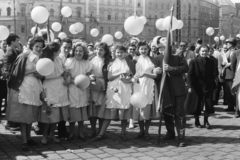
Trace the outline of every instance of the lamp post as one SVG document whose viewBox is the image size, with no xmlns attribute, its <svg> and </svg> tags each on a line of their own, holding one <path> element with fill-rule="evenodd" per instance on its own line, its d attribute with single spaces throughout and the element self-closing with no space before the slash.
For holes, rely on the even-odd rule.
<svg viewBox="0 0 240 160">
<path fill-rule="evenodd" d="M 231 23 L 231 36 L 233 36 L 233 16 L 235 15 L 231 14 L 230 13 Z"/>
<path fill-rule="evenodd" d="M 14 32 L 16 35 L 16 11 L 15 13 L 16 9 L 15 4 L 15 0 L 13 0 L 13 4 L 14 12 Z"/>
</svg>

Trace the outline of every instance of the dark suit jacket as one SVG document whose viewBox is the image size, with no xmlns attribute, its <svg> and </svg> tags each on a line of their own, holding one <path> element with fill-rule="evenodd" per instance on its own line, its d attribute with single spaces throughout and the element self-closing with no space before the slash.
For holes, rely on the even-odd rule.
<svg viewBox="0 0 240 160">
<path fill-rule="evenodd" d="M 238 50 L 237 50 L 234 52 L 233 53 L 231 59 L 231 69 L 234 73 L 234 75 L 237 69 L 238 64 L 240 61 L 240 49 Z"/>
<path fill-rule="evenodd" d="M 7 76 L 4 78 L 8 78 L 11 71 L 13 65 L 17 57 L 20 53 L 16 50 L 10 47 L 7 47 L 7 50 L 5 56 L 4 54 L 3 63 L 3 73 Z"/>
<path fill-rule="evenodd" d="M 170 76 L 170 81 L 172 85 L 174 94 L 174 96 L 179 96 L 186 95 L 187 93 L 186 86 L 185 88 L 185 83 L 183 78 L 183 74 L 188 72 L 188 65 L 185 59 L 181 57 L 176 55 L 172 55 L 169 60 L 169 65 L 176 68 L 176 70 L 172 71 L 169 72 Z M 156 57 L 155 60 L 157 63 L 158 64 L 160 64 L 159 67 L 163 68 L 163 55 L 160 55 Z"/>
<path fill-rule="evenodd" d="M 203 91 L 204 89 L 207 90 L 213 87 L 213 85 L 215 78 L 215 71 L 214 60 L 210 58 L 206 57 L 206 58 L 201 57 L 197 57 L 190 62 L 188 74 L 187 79 L 189 88 L 193 88 L 197 92 Z"/>
</svg>

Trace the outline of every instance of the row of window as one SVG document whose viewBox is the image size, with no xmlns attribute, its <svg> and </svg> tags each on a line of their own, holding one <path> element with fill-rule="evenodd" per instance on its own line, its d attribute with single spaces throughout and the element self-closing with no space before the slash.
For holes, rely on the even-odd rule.
<svg viewBox="0 0 240 160">
<path fill-rule="evenodd" d="M 6 10 L 7 12 L 7 16 L 11 16 L 11 11 L 13 10 L 9 7 L 8 6 Z M 0 8 L 0 17 L 1 15 L 2 10 Z"/>
</svg>

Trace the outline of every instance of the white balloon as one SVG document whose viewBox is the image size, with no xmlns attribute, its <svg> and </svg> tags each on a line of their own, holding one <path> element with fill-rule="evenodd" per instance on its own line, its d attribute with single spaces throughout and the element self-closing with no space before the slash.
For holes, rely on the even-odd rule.
<svg viewBox="0 0 240 160">
<path fill-rule="evenodd" d="M 225 40 L 225 36 L 221 35 L 223 36 L 220 36 L 220 40 L 223 41 Z"/>
<path fill-rule="evenodd" d="M 59 32 L 61 30 L 62 26 L 59 22 L 54 22 L 51 27 L 52 27 L 52 30 L 56 32 Z"/>
<path fill-rule="evenodd" d="M 62 39 L 67 38 L 67 37 L 66 33 L 62 32 L 61 31 L 58 35 L 59 38 Z"/>
<path fill-rule="evenodd" d="M 39 60 L 38 61 L 36 65 L 36 69 L 39 74 L 43 76 L 47 76 L 53 73 L 54 69 L 54 63 L 48 58 L 42 58 Z"/>
<path fill-rule="evenodd" d="M 0 40 L 4 40 L 7 39 L 10 33 L 9 30 L 6 26 L 0 25 Z"/>
<path fill-rule="evenodd" d="M 33 9 L 31 12 L 31 17 L 34 22 L 40 24 L 44 23 L 48 20 L 49 16 L 49 12 L 48 11 L 45 7 L 39 6 L 38 6 L 34 8 Z"/>
<path fill-rule="evenodd" d="M 33 36 L 36 32 L 36 27 L 32 27 L 31 32 Z M 37 33 L 41 30 L 39 29 L 41 28 L 37 27 Z"/>
<path fill-rule="evenodd" d="M 48 32 L 46 28 L 43 29 L 38 32 L 39 37 L 40 36 L 43 36 L 45 34 L 49 34 L 46 32 Z M 49 30 L 50 34 L 50 41 L 53 41 L 54 39 L 54 34 L 52 30 Z"/>
<path fill-rule="evenodd" d="M 178 20 L 178 24 L 177 29 L 182 29 L 184 25 L 183 21 L 182 20 Z"/>
<path fill-rule="evenodd" d="M 83 24 L 79 22 L 76 22 L 74 25 L 77 32 L 82 32 L 84 28 Z"/>
<path fill-rule="evenodd" d="M 115 38 L 117 39 L 121 39 L 123 36 L 122 32 L 118 31 L 115 33 Z"/>
<path fill-rule="evenodd" d="M 214 41 L 217 42 L 219 42 L 219 37 L 215 36 L 217 37 L 214 37 Z"/>
<path fill-rule="evenodd" d="M 66 6 L 61 9 L 61 14 L 65 17 L 70 17 L 72 14 L 72 9 L 70 7 Z"/>
<path fill-rule="evenodd" d="M 160 30 L 165 30 L 162 24 L 164 19 L 160 18 L 161 19 L 158 19 L 155 23 L 156 28 Z"/>
<path fill-rule="evenodd" d="M 113 44 L 113 40 L 114 40 L 113 36 L 109 34 L 107 34 L 103 36 L 101 40 L 101 42 L 103 42 L 107 44 L 109 46 Z"/>
<path fill-rule="evenodd" d="M 74 24 L 72 24 L 71 26 L 70 24 L 69 30 L 71 34 L 77 34 L 79 32 L 77 32 Z"/>
<path fill-rule="evenodd" d="M 98 29 L 97 28 L 93 28 L 90 32 L 90 33 L 93 37 L 97 37 L 99 33 Z"/>
<path fill-rule="evenodd" d="M 127 18 L 124 23 L 124 28 L 127 33 L 131 35 L 135 35 L 134 36 L 138 35 L 143 31 L 144 27 L 143 21 L 138 17 L 134 16 L 131 16 Z"/>
<path fill-rule="evenodd" d="M 158 36 L 154 37 L 154 38 L 151 45 L 157 46 L 157 41 L 160 37 L 161 39 L 161 36 Z"/>
<path fill-rule="evenodd" d="M 212 27 L 208 27 L 206 30 L 206 33 L 208 36 L 212 36 L 214 33 L 214 29 Z"/>
<path fill-rule="evenodd" d="M 164 29 L 167 30 L 168 30 L 170 26 L 171 16 L 166 16 L 168 17 L 165 17 L 162 23 Z M 173 30 L 177 29 L 178 25 L 178 21 L 173 15 L 172 20 L 172 30 Z"/>
<path fill-rule="evenodd" d="M 145 26 L 145 23 L 146 25 L 147 20 L 145 16 L 141 16 L 140 18 Z"/>
</svg>

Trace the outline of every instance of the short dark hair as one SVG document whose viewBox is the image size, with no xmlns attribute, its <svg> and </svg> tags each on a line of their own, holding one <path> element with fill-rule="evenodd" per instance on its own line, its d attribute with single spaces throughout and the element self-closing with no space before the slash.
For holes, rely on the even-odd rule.
<svg viewBox="0 0 240 160">
<path fill-rule="evenodd" d="M 207 48 L 209 52 L 210 49 L 209 46 L 205 45 L 201 45 L 199 48 L 199 52 L 202 48 Z"/>
<path fill-rule="evenodd" d="M 130 42 L 127 46 L 127 48 L 132 47 L 138 48 L 137 47 L 135 44 L 131 43 Z"/>
<path fill-rule="evenodd" d="M 201 45 L 203 42 L 203 40 L 202 39 L 199 39 L 198 38 L 197 43 Z"/>
<path fill-rule="evenodd" d="M 142 46 L 146 46 L 145 45 L 147 46 L 149 50 L 148 55 L 150 54 L 151 48 L 150 47 L 146 41 L 140 41 L 138 44 L 137 51 L 139 52 L 139 48 Z M 140 54 L 141 53 L 139 53 L 139 54 Z"/>
<path fill-rule="evenodd" d="M 124 45 L 120 44 L 116 44 L 115 48 L 117 51 L 117 49 L 121 50 L 125 52 L 127 52 L 127 49 Z"/>
<path fill-rule="evenodd" d="M 103 42 L 99 42 L 101 43 L 96 43 L 95 46 L 95 48 L 100 47 L 104 49 L 105 53 L 104 58 L 108 57 L 111 58 L 111 56 L 109 48 L 107 44 Z"/>
<path fill-rule="evenodd" d="M 45 46 L 45 42 L 42 37 L 33 37 L 35 38 L 31 39 L 29 48 L 32 50 L 34 45 L 39 42 L 42 43 L 43 43 L 43 49 Z"/>
<path fill-rule="evenodd" d="M 62 41 L 62 43 L 67 42 L 65 43 L 70 43 L 72 47 L 72 45 L 73 43 L 71 39 L 69 38 L 64 38 Z"/>
<path fill-rule="evenodd" d="M 82 59 L 87 60 L 88 60 L 88 50 L 86 45 L 83 44 L 85 43 L 78 43 L 73 47 L 73 51 L 70 57 L 74 57 L 75 55 L 75 51 L 77 47 L 82 47 L 83 49 L 84 54 L 82 58 Z"/>
<path fill-rule="evenodd" d="M 54 53 L 59 51 L 60 50 L 60 46 L 59 43 L 55 42 L 50 42 L 43 50 L 43 52 L 41 56 L 41 58 L 48 58 L 52 60 L 53 62 L 54 60 Z"/>
<path fill-rule="evenodd" d="M 12 40 L 13 41 L 16 41 L 16 39 L 19 39 L 19 36 L 14 33 L 10 33 L 7 39 L 6 38 L 7 45 L 11 45 Z"/>
</svg>

